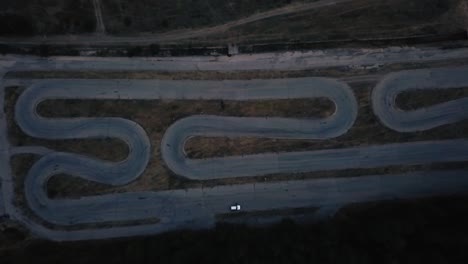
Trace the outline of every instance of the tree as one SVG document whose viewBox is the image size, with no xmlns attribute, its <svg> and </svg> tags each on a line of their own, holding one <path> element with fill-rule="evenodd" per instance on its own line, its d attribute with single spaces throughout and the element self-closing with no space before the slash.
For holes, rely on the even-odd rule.
<svg viewBox="0 0 468 264">
<path fill-rule="evenodd" d="M 159 55 L 160 50 L 160 46 L 157 44 L 151 44 L 149 47 L 151 54 L 151 55 L 156 56 L 154 55 Z"/>
<path fill-rule="evenodd" d="M 48 57 L 50 52 L 50 48 L 49 46 L 45 44 L 41 44 L 39 47 L 39 56 L 44 57 Z"/>
</svg>

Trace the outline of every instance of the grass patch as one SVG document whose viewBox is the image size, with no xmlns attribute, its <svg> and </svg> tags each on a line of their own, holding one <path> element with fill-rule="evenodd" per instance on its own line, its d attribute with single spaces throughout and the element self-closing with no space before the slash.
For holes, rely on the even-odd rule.
<svg viewBox="0 0 468 264">
<path fill-rule="evenodd" d="M 297 2 L 302 2 L 299 0 L 262 0 L 258 1 L 242 0 L 235 1 L 211 0 L 178 0 L 174 2 L 169 2 L 162 0 L 135 1 L 125 0 L 118 1 L 102 0 L 103 15 L 108 32 L 115 33 L 154 32 L 160 32 L 184 28 L 195 28 L 216 25 L 241 18 L 255 13 Z"/>
<path fill-rule="evenodd" d="M 403 110 L 415 110 L 415 109 L 427 107 L 445 102 L 468 97 L 468 87 L 464 87 L 462 88 L 441 89 L 427 90 L 416 90 L 406 91 L 397 95 L 396 100 L 396 105 Z"/>
<path fill-rule="evenodd" d="M 310 41 L 319 42 L 340 41 L 358 39 L 401 38 L 428 35 L 438 35 L 459 32 L 465 28 L 462 24 L 457 22 L 456 13 L 457 5 L 461 0 L 414 0 L 410 1 L 402 0 L 357 0 L 344 3 L 266 19 L 229 29 L 222 33 L 218 33 L 203 37 L 195 38 L 195 40 L 209 43 L 218 42 L 252 43 L 291 42 L 305 42 Z"/>
</svg>

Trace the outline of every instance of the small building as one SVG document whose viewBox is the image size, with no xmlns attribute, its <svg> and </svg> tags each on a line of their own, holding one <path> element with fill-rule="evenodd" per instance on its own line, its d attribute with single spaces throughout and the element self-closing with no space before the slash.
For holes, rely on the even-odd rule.
<svg viewBox="0 0 468 264">
<path fill-rule="evenodd" d="M 236 55 L 239 54 L 239 47 L 237 45 L 230 43 L 232 44 L 228 44 L 228 56 Z"/>
</svg>

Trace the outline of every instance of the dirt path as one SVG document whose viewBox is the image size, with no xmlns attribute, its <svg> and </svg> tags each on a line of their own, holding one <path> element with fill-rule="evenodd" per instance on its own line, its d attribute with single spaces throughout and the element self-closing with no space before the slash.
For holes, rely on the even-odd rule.
<svg viewBox="0 0 468 264">
<path fill-rule="evenodd" d="M 102 16 L 102 13 L 100 0 L 93 0 L 93 4 L 96 18 L 96 33 L 99 34 L 105 34 L 105 28 Z"/>
</svg>

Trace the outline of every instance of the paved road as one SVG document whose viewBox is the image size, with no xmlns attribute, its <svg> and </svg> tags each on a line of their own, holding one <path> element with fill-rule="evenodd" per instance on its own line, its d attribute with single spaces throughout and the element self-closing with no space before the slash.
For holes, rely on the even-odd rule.
<svg viewBox="0 0 468 264">
<path fill-rule="evenodd" d="M 70 221 L 77 223 L 100 221 L 104 219 L 113 219 L 120 215 L 137 215 L 143 218 L 159 217 L 162 221 L 157 224 L 96 229 L 71 230 L 50 229 L 35 222 L 21 213 L 16 213 L 16 218 L 25 224 L 36 234 L 42 237 L 55 240 L 73 240 L 96 239 L 153 234 L 181 228 L 206 228 L 213 227 L 215 223 L 215 214 L 226 213 L 229 206 L 234 202 L 239 202 L 245 211 L 264 210 L 293 207 L 339 207 L 345 204 L 390 199 L 423 197 L 430 195 L 451 194 L 465 192 L 468 188 L 468 174 L 464 171 L 445 171 L 439 172 L 410 173 L 397 175 L 383 175 L 299 181 L 295 181 L 227 186 L 220 186 L 212 188 L 116 194 L 93 197 L 84 197 L 75 201 L 59 200 L 50 200 L 42 213 L 51 219 Z M 76 218 L 68 219 L 72 213 Z M 83 213 L 77 214 L 72 211 L 78 211 Z"/>
<path fill-rule="evenodd" d="M 376 49 L 332 49 L 316 51 L 250 54 L 246 54 L 229 57 L 225 56 L 162 57 L 146 58 L 109 58 L 87 57 L 53 57 L 42 59 L 26 56 L 0 56 L 0 64 L 12 64 L 9 71 L 44 71 L 48 70 L 71 71 L 101 70 L 114 71 L 130 71 L 134 70 L 141 71 L 147 70 L 176 72 L 181 71 L 215 71 L 226 72 L 233 71 L 264 70 L 287 71 L 304 70 L 316 68 L 337 67 L 366 68 L 372 66 L 372 68 L 395 63 L 419 63 L 451 60 L 456 59 L 468 59 L 468 48 L 452 49 L 401 47 L 392 47 Z"/>
</svg>

